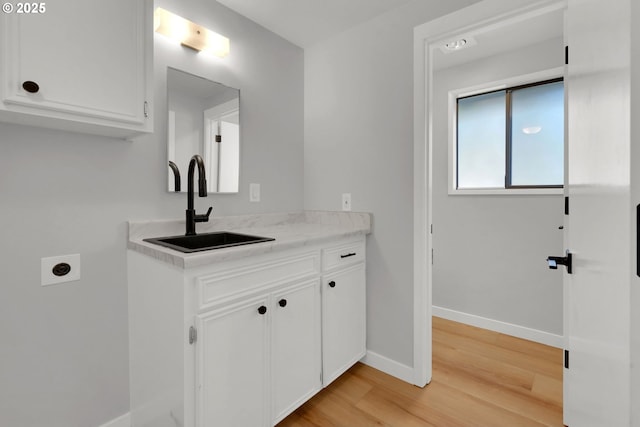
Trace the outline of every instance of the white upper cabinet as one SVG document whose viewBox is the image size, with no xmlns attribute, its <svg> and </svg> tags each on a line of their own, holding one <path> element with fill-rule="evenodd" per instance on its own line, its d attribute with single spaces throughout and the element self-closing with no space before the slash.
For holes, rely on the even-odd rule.
<svg viewBox="0 0 640 427">
<path fill-rule="evenodd" d="M 153 73 L 152 1 L 147 0 L 66 0 L 57 2 L 35 3 L 13 3 L 13 12 L 0 14 L 0 121 L 124 138 L 153 131 L 153 124 L 150 116 Z"/>
</svg>

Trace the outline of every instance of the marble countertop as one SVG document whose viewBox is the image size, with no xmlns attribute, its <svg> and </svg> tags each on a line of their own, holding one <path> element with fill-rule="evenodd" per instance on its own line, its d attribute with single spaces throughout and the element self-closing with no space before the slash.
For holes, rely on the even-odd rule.
<svg viewBox="0 0 640 427">
<path fill-rule="evenodd" d="M 306 211 L 302 212 L 247 215 L 210 218 L 210 222 L 197 224 L 197 234 L 219 231 L 227 231 L 274 238 L 272 241 L 192 253 L 185 253 L 143 241 L 147 238 L 184 235 L 185 227 L 184 220 L 149 221 L 129 221 L 129 233 L 128 248 L 185 269 L 235 259 L 331 241 L 336 239 L 368 234 L 371 232 L 371 215 L 367 213 L 319 211 Z"/>
</svg>

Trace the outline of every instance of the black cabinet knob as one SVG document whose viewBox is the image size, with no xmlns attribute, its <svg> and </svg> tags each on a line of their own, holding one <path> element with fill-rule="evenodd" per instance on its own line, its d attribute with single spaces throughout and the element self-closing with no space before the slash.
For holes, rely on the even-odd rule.
<svg viewBox="0 0 640 427">
<path fill-rule="evenodd" d="M 24 90 L 30 93 L 37 93 L 39 90 L 39 86 L 36 82 L 30 81 L 27 81 L 23 82 L 22 86 Z"/>
<path fill-rule="evenodd" d="M 335 281 L 331 281 L 328 283 L 329 287 L 334 288 L 336 285 Z"/>
<path fill-rule="evenodd" d="M 281 307 L 285 307 L 287 304 L 287 300 L 285 299 L 281 299 L 279 302 L 279 306 Z"/>
<path fill-rule="evenodd" d="M 267 307 L 265 306 L 260 306 L 258 309 L 258 313 L 262 315 L 264 315 L 267 311 Z"/>
</svg>

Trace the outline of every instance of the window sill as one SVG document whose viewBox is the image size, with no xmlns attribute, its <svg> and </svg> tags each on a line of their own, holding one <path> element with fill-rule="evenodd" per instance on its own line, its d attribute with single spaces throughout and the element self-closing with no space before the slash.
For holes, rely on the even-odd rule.
<svg viewBox="0 0 640 427">
<path fill-rule="evenodd" d="M 451 196 L 510 196 L 515 195 L 519 196 L 528 195 L 540 196 L 557 195 L 561 196 L 564 195 L 564 188 L 517 188 L 509 189 L 499 188 L 491 189 L 487 188 L 485 189 L 450 189 L 448 193 Z"/>
</svg>

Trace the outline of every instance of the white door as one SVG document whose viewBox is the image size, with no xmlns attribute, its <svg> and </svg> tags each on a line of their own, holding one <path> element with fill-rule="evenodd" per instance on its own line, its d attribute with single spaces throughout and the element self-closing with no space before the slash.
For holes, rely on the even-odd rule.
<svg viewBox="0 0 640 427">
<path fill-rule="evenodd" d="M 268 392 L 268 298 L 264 295 L 241 303 L 233 304 L 196 316 L 196 324 L 198 332 L 196 364 L 197 399 L 196 403 L 197 427 L 215 427 L 219 426 L 232 427 L 257 427 L 269 425 L 267 400 Z"/>
<path fill-rule="evenodd" d="M 569 58 L 567 86 L 568 106 L 568 178 L 569 214 L 566 218 L 565 245 L 573 255 L 573 274 L 565 274 L 565 333 L 569 355 L 569 369 L 565 369 L 565 424 L 572 426 L 630 426 L 630 287 L 632 266 L 630 252 L 632 242 L 630 184 L 630 0 L 569 0 L 567 27 Z"/>
<path fill-rule="evenodd" d="M 328 385 L 365 355 L 366 351 L 366 288 L 365 267 L 363 263 L 323 276 L 322 303 L 322 340 L 323 386 Z"/>
<path fill-rule="evenodd" d="M 321 389 L 321 334 L 320 291 L 318 279 L 313 279 L 275 293 L 272 306 L 272 386 L 273 424 L 276 424 Z"/>
</svg>

